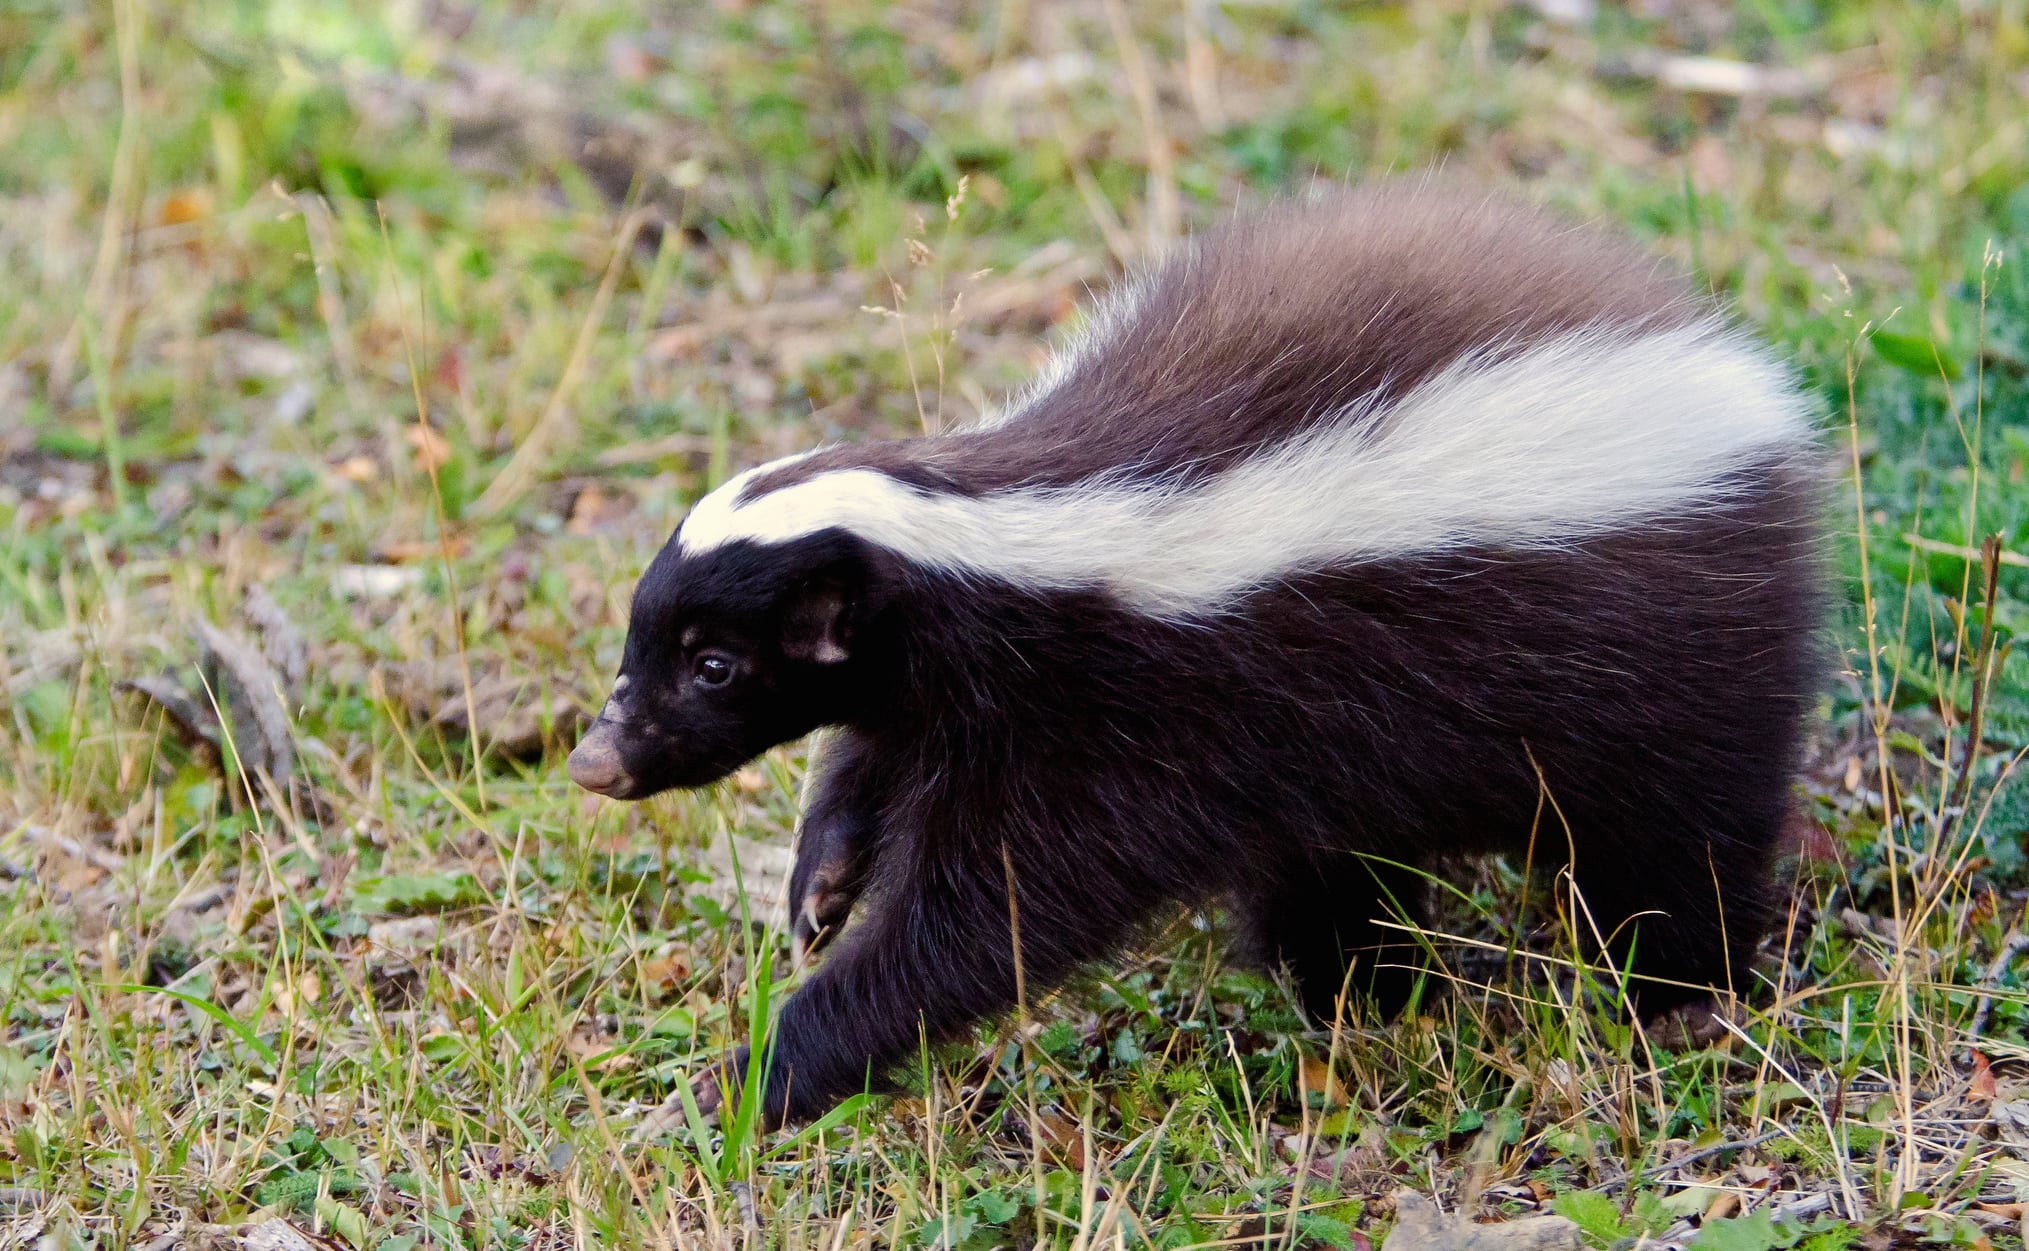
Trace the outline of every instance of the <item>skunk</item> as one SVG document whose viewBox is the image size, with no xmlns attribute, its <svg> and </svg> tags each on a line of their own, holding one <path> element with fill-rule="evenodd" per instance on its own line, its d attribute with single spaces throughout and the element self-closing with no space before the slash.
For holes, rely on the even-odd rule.
<svg viewBox="0 0 2029 1251">
<path fill-rule="evenodd" d="M 1028 392 L 997 416 L 948 434 L 828 448 L 749 469 L 699 501 L 639 580 L 617 683 L 568 763 L 579 785 L 617 799 L 713 782 L 772 745 L 837 726 L 816 769 L 790 892 L 799 944 L 814 948 L 858 915 L 780 1012 L 764 1075 L 768 1115 L 802 1120 L 873 1084 L 914 1052 L 1069 976 L 1180 906 L 1229 906 L 1252 946 L 1287 969 L 1307 1010 L 1327 1022 L 1350 1005 L 1397 1011 L 1413 992 L 1429 867 L 1465 852 L 1567 868 L 1574 925 L 1616 961 L 1645 1014 L 1740 989 L 1775 905 L 1771 865 L 1820 677 L 1817 467 L 1810 407 L 1783 366 L 1636 245 L 1501 200 L 1422 182 L 1333 191 L 1223 225 L 1116 289 Z"/>
</svg>

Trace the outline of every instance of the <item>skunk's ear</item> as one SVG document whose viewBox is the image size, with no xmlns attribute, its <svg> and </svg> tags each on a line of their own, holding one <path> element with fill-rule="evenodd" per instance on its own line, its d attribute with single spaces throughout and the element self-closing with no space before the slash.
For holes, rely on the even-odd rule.
<svg viewBox="0 0 2029 1251">
<path fill-rule="evenodd" d="M 784 654 L 794 660 L 827 665 L 840 663 L 850 658 L 850 632 L 848 620 L 851 601 L 844 579 L 831 574 L 822 574 L 807 582 L 792 595 L 783 617 L 781 629 L 781 647 Z"/>
<path fill-rule="evenodd" d="M 843 536 L 827 547 L 813 560 L 782 605 L 780 621 L 780 647 L 785 657 L 806 663 L 836 666 L 865 650 L 882 617 L 889 610 L 899 587 L 899 571 L 890 554 L 853 536 Z"/>
</svg>

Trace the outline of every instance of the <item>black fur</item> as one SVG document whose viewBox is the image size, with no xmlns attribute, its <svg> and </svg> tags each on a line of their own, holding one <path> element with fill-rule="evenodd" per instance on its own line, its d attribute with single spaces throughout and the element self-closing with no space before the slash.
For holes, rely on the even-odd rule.
<svg viewBox="0 0 2029 1251">
<path fill-rule="evenodd" d="M 628 779 L 607 792 L 632 796 L 712 780 L 769 746 L 826 724 L 842 727 L 820 766 L 791 893 L 801 941 L 820 944 L 858 913 L 779 1015 L 767 1084 L 770 1114 L 801 1119 L 882 1078 L 924 1037 L 948 1038 L 1015 1001 L 1007 867 L 1011 864 L 1027 985 L 1052 986 L 1178 905 L 1231 904 L 1268 955 L 1287 964 L 1311 1013 L 1329 1020 L 1344 985 L 1391 1011 L 1409 994 L 1415 947 L 1376 919 L 1421 917 L 1420 868 L 1452 853 L 1506 851 L 1570 869 L 1593 923 L 1642 978 L 1642 1010 L 1664 1009 L 1715 987 L 1741 987 L 1774 905 L 1767 864 L 1786 815 L 1804 720 L 1818 684 L 1814 487 L 1792 457 L 1772 457 L 1693 514 L 1552 549 L 1486 547 L 1311 573 L 1255 591 L 1212 618 L 1165 622 L 1094 592 L 1042 592 L 924 570 L 841 530 L 770 548 L 742 543 L 688 556 L 673 539 L 641 580 L 608 734 Z M 949 460 L 963 444 L 951 438 L 869 448 L 864 463 Z M 736 663 L 732 684 L 706 689 L 695 678 L 705 651 Z"/>
</svg>

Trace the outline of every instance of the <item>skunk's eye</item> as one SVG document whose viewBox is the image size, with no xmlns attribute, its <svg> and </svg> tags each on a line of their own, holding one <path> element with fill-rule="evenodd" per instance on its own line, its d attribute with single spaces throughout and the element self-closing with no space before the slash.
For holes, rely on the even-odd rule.
<svg viewBox="0 0 2029 1251">
<path fill-rule="evenodd" d="M 693 676 L 697 684 L 708 687 L 722 687 L 730 683 L 735 674 L 735 667 L 731 659 L 721 652 L 707 651 L 699 655 L 693 663 Z"/>
</svg>

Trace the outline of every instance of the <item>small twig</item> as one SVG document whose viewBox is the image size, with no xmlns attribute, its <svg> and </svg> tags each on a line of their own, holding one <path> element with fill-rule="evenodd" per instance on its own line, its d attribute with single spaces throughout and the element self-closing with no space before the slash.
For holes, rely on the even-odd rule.
<svg viewBox="0 0 2029 1251">
<path fill-rule="evenodd" d="M 1185 0 L 1183 7 L 1183 29 L 1185 45 L 1185 81 L 1200 124 L 1207 132 L 1218 132 L 1226 127 L 1226 117 L 1219 94 L 1216 51 L 1206 29 L 1206 12 L 1210 7 L 1208 0 Z"/>
<path fill-rule="evenodd" d="M 1969 703 L 1966 752 L 1958 777 L 1950 790 L 1936 842 L 1939 847 L 1949 847 L 1948 840 L 1958 816 L 1968 799 L 1979 758 L 1985 718 L 1987 690 L 1991 684 L 1996 638 L 1993 621 L 2002 551 L 2000 534 L 1988 535 L 1981 545 L 1984 600 L 1980 639 L 1973 668 L 1973 687 Z"/>
<path fill-rule="evenodd" d="M 590 356 L 592 347 L 646 214 L 639 207 L 628 212 L 622 221 L 599 286 L 594 295 L 566 363 L 544 409 L 507 464 L 466 511 L 466 517 L 476 521 L 490 520 L 518 500 L 540 475 L 556 445 L 568 436 L 572 428 L 570 402 Z"/>
<path fill-rule="evenodd" d="M 48 849 L 55 849 L 70 857 L 108 872 L 117 872 L 126 864 L 122 858 L 59 834 L 45 827 L 29 824 L 20 827 L 20 831 L 28 840 Z"/>
<path fill-rule="evenodd" d="M 1796 1220 L 1828 1210 L 1834 1206 L 1831 1194 L 1822 1193 L 1808 1196 L 1790 1203 L 1775 1207 L 1772 1217 L 1775 1221 Z M 1667 1228 L 1645 1244 L 1658 1247 L 1682 1247 L 1697 1234 L 1698 1228 L 1686 1219 Z"/>
<path fill-rule="evenodd" d="M 1690 1151 L 1669 1161 L 1652 1166 L 1630 1175 L 1620 1183 L 1622 1187 L 1663 1174 L 1726 1152 L 1750 1149 L 1780 1138 L 1791 1136 L 1789 1131 L 1772 1131 L 1744 1140 L 1723 1142 Z"/>
<path fill-rule="evenodd" d="M 1157 91 L 1123 4 L 1118 0 L 1104 0 L 1104 9 L 1134 100 L 1146 148 L 1148 213 L 1147 248 L 1153 254 L 1175 241 L 1181 231 L 1181 210 L 1168 137 L 1162 126 Z"/>
<path fill-rule="evenodd" d="M 1114 257 L 1124 267 L 1130 266 L 1139 252 L 1132 234 L 1128 232 L 1080 153 L 1077 139 L 1062 108 L 1053 105 L 1049 111 L 1076 190 Z"/>
<path fill-rule="evenodd" d="M 761 1232 L 762 1228 L 751 1186 L 746 1182 L 741 1181 L 730 1184 L 729 1190 L 736 1203 L 743 1228 L 750 1234 L 757 1235 Z"/>
<path fill-rule="evenodd" d="M 323 197 L 313 192 L 301 192 L 292 199 L 302 217 L 317 294 L 316 309 L 326 329 L 332 364 L 351 415 L 360 420 L 375 412 L 365 392 L 356 344 L 345 311 L 344 290 L 340 274 L 340 259 L 333 213 Z M 399 471 L 400 436 L 397 424 L 384 412 L 379 417 L 385 456 L 390 472 Z"/>
<path fill-rule="evenodd" d="M 1909 533 L 1901 536 L 1903 542 L 1911 548 L 1930 553 L 1953 556 L 1969 561 L 1979 561 L 1984 559 L 1984 550 L 1928 538 L 1914 533 Z M 2029 568 L 2029 555 L 2013 551 L 2001 550 L 1998 555 L 1999 563 L 2007 566 Z"/>
<path fill-rule="evenodd" d="M 0 1187 L 0 1209 L 29 1209 L 47 1207 L 52 1201 L 51 1196 L 45 1192 L 37 1189 L 17 1187 Z"/>
<path fill-rule="evenodd" d="M 2029 946 L 2029 935 L 2012 927 L 2002 942 L 2000 949 L 1978 983 L 1981 987 L 1991 987 L 1996 984 L 2013 958 Z M 1973 1019 L 1967 1030 L 1966 1040 L 1969 1044 L 1979 1038 L 1987 1022 L 1992 1007 L 1993 995 L 1984 991 L 1978 999 Z"/>
<path fill-rule="evenodd" d="M 1034 1080 L 1035 1062 L 1030 1050 L 1029 1014 L 1026 993 L 1025 971 L 1022 959 L 1015 872 L 1009 847 L 1004 842 L 1001 848 L 1007 891 L 1016 997 L 1016 1024 L 1022 1059 L 1025 1115 L 1031 1154 L 1031 1170 L 1036 1202 L 1036 1224 L 1037 1246 L 1045 1241 L 1044 1203 L 1046 1195 L 1041 1142 L 1034 1130 L 1038 1123 Z"/>
<path fill-rule="evenodd" d="M 112 6 L 119 80 L 119 119 L 99 242 L 81 310 L 50 359 L 47 395 L 66 396 L 90 323 L 95 321 L 103 334 L 102 357 L 109 365 L 117 363 L 130 311 L 119 279 L 131 256 L 132 238 L 144 190 L 140 154 L 144 116 L 139 49 L 146 32 L 140 26 L 146 20 L 130 0 L 117 0 Z"/>
</svg>

